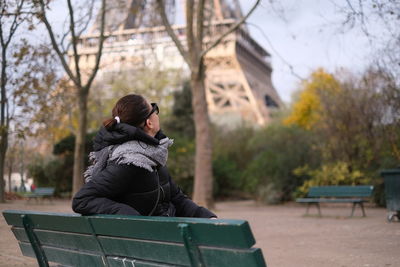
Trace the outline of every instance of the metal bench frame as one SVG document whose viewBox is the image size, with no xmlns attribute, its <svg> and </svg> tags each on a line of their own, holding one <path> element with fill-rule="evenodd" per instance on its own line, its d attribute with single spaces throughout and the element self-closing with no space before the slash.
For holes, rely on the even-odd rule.
<svg viewBox="0 0 400 267">
<path fill-rule="evenodd" d="M 40 200 L 38 199 L 42 199 L 42 200 L 46 198 L 50 200 L 51 203 L 52 199 L 52 198 L 54 194 L 55 188 L 51 187 L 38 187 L 32 192 L 28 193 L 24 195 L 27 199 L 27 203 L 29 203 L 31 199 L 35 199 L 37 203 Z"/>
<path fill-rule="evenodd" d="M 311 187 L 309 192 L 306 198 L 301 198 L 295 199 L 297 203 L 307 203 L 306 214 L 307 216 L 309 213 L 309 209 L 311 205 L 316 205 L 318 211 L 318 215 L 322 216 L 320 205 L 320 203 L 352 203 L 352 208 L 350 217 L 354 216 L 355 209 L 358 204 L 361 208 L 363 217 L 366 217 L 366 215 L 363 203 L 367 200 L 364 199 L 370 197 L 373 191 L 373 186 L 368 185 L 364 186 L 327 186 Z"/>
</svg>

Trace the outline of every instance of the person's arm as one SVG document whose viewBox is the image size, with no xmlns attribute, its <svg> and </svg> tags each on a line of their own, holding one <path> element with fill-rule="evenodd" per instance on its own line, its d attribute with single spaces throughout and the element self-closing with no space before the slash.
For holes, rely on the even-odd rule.
<svg viewBox="0 0 400 267">
<path fill-rule="evenodd" d="M 132 207 L 126 204 L 115 201 L 114 199 L 118 196 L 125 193 L 127 189 L 126 182 L 129 178 L 129 172 L 124 169 L 130 167 L 116 166 L 108 166 L 99 176 L 94 178 L 83 186 L 75 195 L 72 202 L 72 208 L 74 212 L 84 215 L 101 214 L 110 214 L 133 215 L 140 215 L 140 213 Z"/>
<path fill-rule="evenodd" d="M 170 176 L 171 196 L 171 201 L 174 205 L 176 209 L 176 215 L 179 217 L 188 217 L 211 218 L 218 218 L 214 213 L 203 207 L 199 206 L 195 203 L 186 195 L 183 192 L 174 182 Z"/>
<path fill-rule="evenodd" d="M 104 214 L 109 214 L 132 215 L 141 215 L 135 209 L 128 205 L 114 201 L 106 196 L 101 196 L 104 194 L 99 194 L 98 190 L 92 181 L 88 182 L 90 183 L 85 184 L 81 190 L 74 196 L 72 203 L 72 208 L 74 212 L 79 213 L 83 215 Z"/>
</svg>

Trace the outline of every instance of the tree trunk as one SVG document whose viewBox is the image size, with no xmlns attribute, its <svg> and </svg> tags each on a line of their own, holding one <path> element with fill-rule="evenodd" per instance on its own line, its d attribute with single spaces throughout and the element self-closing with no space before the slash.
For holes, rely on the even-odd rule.
<svg viewBox="0 0 400 267">
<path fill-rule="evenodd" d="M 12 175 L 14 160 L 12 156 L 9 159 L 10 165 L 9 163 L 8 174 L 8 189 L 11 194 L 12 191 L 12 184 L 11 186 L 12 179 Z"/>
<path fill-rule="evenodd" d="M 6 51 L 6 47 L 2 45 L 2 55 L 1 61 L 2 59 L 1 68 L 1 80 L 0 82 L 1 90 L 0 127 L 0 185 L 0 203 L 5 203 L 5 186 L 4 182 L 5 162 L 5 158 L 8 146 L 8 124 L 7 120 L 8 114 L 6 117 L 6 87 L 7 79 L 6 74 L 7 76 L 6 70 L 7 64 Z"/>
<path fill-rule="evenodd" d="M 88 92 L 81 92 L 83 89 L 79 89 L 80 93 L 78 99 L 79 104 L 78 117 L 78 127 L 75 140 L 74 158 L 73 177 L 73 196 L 77 193 L 84 184 L 83 178 L 84 164 L 85 146 L 87 123 L 87 104 Z"/>
<path fill-rule="evenodd" d="M 204 65 L 198 73 L 192 72 L 191 78 L 192 96 L 192 104 L 194 113 L 194 117 L 196 134 L 195 175 L 193 200 L 200 205 L 210 208 L 214 207 L 213 198 L 213 188 L 212 165 L 212 144 L 210 122 L 206 97 L 205 86 L 204 82 L 205 78 Z"/>
<path fill-rule="evenodd" d="M 0 146 L 0 203 L 4 203 L 5 201 L 5 185 L 4 181 L 5 165 L 5 158 L 7 150 L 8 144 L 8 132 L 5 125 L 3 128 L 0 128 L 1 135 Z"/>
<path fill-rule="evenodd" d="M 247 15 L 240 19 L 237 23 L 233 25 L 223 34 L 218 37 L 208 48 L 204 50 L 203 29 L 205 19 L 204 15 L 205 1 L 186 1 L 186 50 L 175 33 L 169 22 L 166 14 L 163 0 L 157 0 L 157 7 L 162 19 L 163 24 L 166 28 L 167 33 L 172 39 L 180 53 L 190 68 L 191 74 L 192 102 L 196 132 L 195 178 L 194 187 L 194 201 L 209 208 L 213 208 L 213 188 L 212 165 L 212 145 L 210 125 L 205 87 L 205 72 L 203 58 L 205 54 L 220 43 L 222 39 L 239 27 L 250 15 L 255 9 L 261 0 L 257 0 Z"/>
</svg>

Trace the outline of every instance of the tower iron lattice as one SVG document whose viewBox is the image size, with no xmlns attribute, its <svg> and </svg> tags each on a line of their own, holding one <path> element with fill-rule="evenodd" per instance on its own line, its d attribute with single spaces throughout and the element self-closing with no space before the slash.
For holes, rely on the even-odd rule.
<svg viewBox="0 0 400 267">
<path fill-rule="evenodd" d="M 272 71 L 269 53 L 252 38 L 245 23 L 236 30 L 230 34 L 217 46 L 208 52 L 204 59 L 206 67 L 206 86 L 209 115 L 213 121 L 220 124 L 244 121 L 250 121 L 262 126 L 270 121 L 272 111 L 277 109 L 283 104 L 272 83 L 271 77 Z M 188 71 L 186 64 L 162 25 L 160 20 L 155 14 L 154 1 L 126 0 L 112 1 L 107 16 L 106 40 L 104 46 L 99 76 L 104 77 L 108 74 L 129 71 L 157 64 L 163 68 L 182 69 Z M 209 41 L 227 29 L 242 17 L 242 13 L 238 0 L 211 0 L 206 7 L 205 13 L 209 18 L 205 39 Z M 95 56 L 98 37 L 98 26 L 95 21 L 88 33 L 79 39 L 79 51 L 81 58 L 81 69 L 92 66 L 95 61 Z M 166 9 L 171 21 L 177 10 L 175 0 L 168 0 Z M 185 26 L 174 24 L 173 28 L 179 39 L 185 44 Z"/>
</svg>

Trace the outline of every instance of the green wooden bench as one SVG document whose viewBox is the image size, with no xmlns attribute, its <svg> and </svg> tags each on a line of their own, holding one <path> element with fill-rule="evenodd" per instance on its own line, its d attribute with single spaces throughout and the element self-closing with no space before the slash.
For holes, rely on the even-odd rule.
<svg viewBox="0 0 400 267">
<path fill-rule="evenodd" d="M 296 199 L 296 202 L 301 203 L 306 203 L 307 207 L 306 214 L 308 214 L 309 209 L 310 205 L 316 205 L 320 217 L 321 215 L 320 203 L 353 203 L 352 207 L 351 216 L 355 215 L 354 214 L 355 208 L 357 204 L 361 207 L 363 216 L 366 216 L 363 203 L 367 200 L 365 198 L 370 197 L 373 191 L 373 186 L 369 185 L 362 186 L 325 186 L 311 187 L 308 193 L 307 198 L 300 198 Z"/>
<path fill-rule="evenodd" d="M 26 193 L 24 196 L 28 199 L 28 203 L 31 199 L 36 199 L 36 201 L 39 201 L 39 199 L 43 199 L 42 200 L 46 198 L 50 200 L 51 200 L 54 194 L 55 188 L 51 187 L 38 187 L 32 192 Z"/>
<path fill-rule="evenodd" d="M 256 243 L 247 220 L 239 220 L 159 217 L 107 215 L 83 216 L 72 214 L 49 213 L 13 210 L 5 210 L 3 215 L 19 243 L 23 256 L 36 257 L 40 267 L 49 266 L 47 262 L 52 262 L 67 266 L 93 266 L 124 267 L 133 266 L 137 267 L 164 266 L 221 266 L 237 267 L 266 266 L 261 249 L 251 247 Z"/>
</svg>

